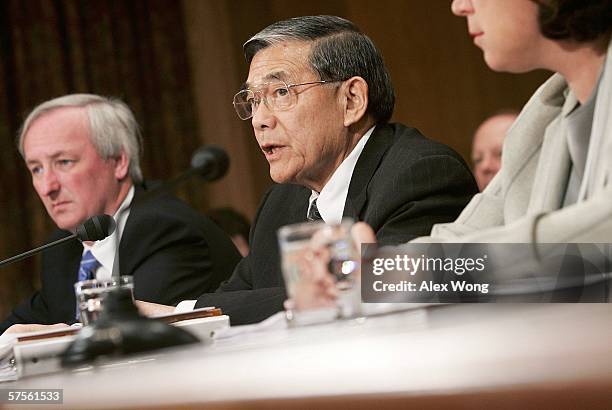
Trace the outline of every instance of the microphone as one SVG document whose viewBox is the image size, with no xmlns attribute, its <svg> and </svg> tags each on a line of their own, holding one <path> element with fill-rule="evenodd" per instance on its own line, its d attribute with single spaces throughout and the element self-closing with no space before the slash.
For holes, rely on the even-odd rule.
<svg viewBox="0 0 612 410">
<path fill-rule="evenodd" d="M 134 200 L 131 206 L 134 207 L 151 199 L 171 191 L 181 183 L 197 174 L 208 182 L 212 182 L 221 178 L 226 174 L 230 163 L 229 158 L 224 149 L 216 145 L 204 145 L 196 150 L 192 156 L 190 168 L 182 173 L 154 188 L 149 190 Z"/>
<path fill-rule="evenodd" d="M 97 215 L 90 218 L 76 228 L 75 236 L 82 242 L 89 241 L 96 241 L 101 240 L 112 234 L 116 228 L 116 222 L 111 216 L 105 214 L 101 215 Z"/>
<path fill-rule="evenodd" d="M 229 168 L 229 158 L 226 152 L 220 147 L 216 145 L 208 145 L 198 148 L 193 155 L 191 161 L 191 165 L 192 169 L 196 170 L 199 175 L 208 181 L 214 181 L 224 176 Z"/>
<path fill-rule="evenodd" d="M 115 231 L 116 225 L 115 221 L 111 216 L 103 214 L 94 216 L 88 219 L 77 227 L 74 233 L 68 236 L 15 256 L 4 260 L 0 262 L 0 267 L 6 265 L 19 261 L 35 254 L 73 239 L 77 239 L 82 242 L 89 241 L 97 241 L 105 238 L 110 235 Z"/>
</svg>

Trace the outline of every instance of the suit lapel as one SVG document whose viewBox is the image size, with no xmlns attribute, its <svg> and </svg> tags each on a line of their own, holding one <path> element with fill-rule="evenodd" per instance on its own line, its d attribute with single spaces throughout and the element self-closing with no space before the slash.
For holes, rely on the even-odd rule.
<svg viewBox="0 0 612 410">
<path fill-rule="evenodd" d="M 375 129 L 364 148 L 357 162 L 352 175 L 343 215 L 358 220 L 366 203 L 367 197 L 367 187 L 376 170 L 381 162 L 384 155 L 391 145 L 393 141 L 394 133 L 393 128 L 389 125 L 378 125 Z"/>
<path fill-rule="evenodd" d="M 57 303 L 58 309 L 50 309 L 51 314 L 56 311 L 59 316 L 50 318 L 54 321 L 59 321 L 74 320 L 76 312 L 76 298 L 74 290 L 74 285 L 78 280 L 78 275 L 79 267 L 83 250 L 83 246 L 78 240 L 71 240 L 59 246 L 51 252 L 53 256 L 48 256 L 53 259 L 54 263 L 46 263 L 43 274 L 45 277 L 43 287 L 53 296 L 49 298 L 50 303 Z"/>
<path fill-rule="evenodd" d="M 296 198 L 294 202 L 294 206 L 291 207 L 291 209 L 295 209 L 296 211 L 293 216 L 294 220 L 295 221 L 291 223 L 306 222 L 307 220 L 307 216 L 309 205 L 309 199 L 311 194 L 311 190 L 303 187 L 299 188 L 303 188 L 297 192 Z"/>
<path fill-rule="evenodd" d="M 309 205 L 309 199 L 312 192 L 311 190 L 305 187 L 297 185 L 287 185 L 283 191 L 284 207 L 287 211 L 281 212 L 274 216 L 275 223 L 271 224 L 277 228 L 285 225 L 306 222 Z"/>
<path fill-rule="evenodd" d="M 133 231 L 137 234 L 140 234 L 130 228 L 134 220 L 138 220 L 134 216 L 138 215 L 141 209 L 151 198 L 142 198 L 143 195 L 147 193 L 148 190 L 156 188 L 156 186 L 151 188 L 144 182 L 140 185 L 134 185 L 134 196 L 130 208 L 130 212 L 123 230 L 115 257 L 115 262 L 119 261 L 119 271 L 121 275 L 124 272 L 132 272 L 134 267 L 130 265 L 131 260 L 133 264 L 134 258 L 122 258 L 121 255 L 132 255 L 134 252 L 131 245 L 136 244 L 138 239 L 139 238 L 130 238 L 129 233 Z"/>
<path fill-rule="evenodd" d="M 74 284 L 78 279 L 78 272 L 83 250 L 83 246 L 81 242 L 75 239 L 65 242 L 54 249 L 48 252 L 49 257 L 53 259 L 52 267 L 46 270 L 53 271 L 51 277 L 53 283 L 67 283 Z M 62 233 L 60 236 L 55 237 L 56 239 L 68 236 L 71 232 L 63 231 L 57 231 Z M 60 280 L 60 278 L 64 278 L 64 280 Z"/>
<path fill-rule="evenodd" d="M 542 164 L 536 176 L 529 208 L 530 212 L 547 212 L 558 209 L 561 207 L 568 183 L 571 162 L 567 142 L 567 136 L 560 124 L 558 120 L 547 128 L 543 143 L 538 165 Z"/>
<path fill-rule="evenodd" d="M 558 208 L 560 204 L 559 184 L 565 189 L 566 185 L 569 156 L 564 136 L 558 136 L 559 118 L 565 100 L 564 93 L 567 85 L 562 76 L 555 74 L 541 86 L 527 103 L 508 132 L 503 146 L 501 177 L 504 201 L 503 217 L 507 223 L 521 218 L 527 213 L 537 213 Z"/>
<path fill-rule="evenodd" d="M 571 166 L 571 159 L 569 154 L 567 128 L 562 124 L 564 115 L 576 104 L 576 98 L 570 95 L 565 98 L 564 104 L 559 113 L 547 126 L 544 135 L 541 154 L 540 155 L 529 207 L 529 212 L 547 212 L 561 208 L 567 188 Z"/>
</svg>

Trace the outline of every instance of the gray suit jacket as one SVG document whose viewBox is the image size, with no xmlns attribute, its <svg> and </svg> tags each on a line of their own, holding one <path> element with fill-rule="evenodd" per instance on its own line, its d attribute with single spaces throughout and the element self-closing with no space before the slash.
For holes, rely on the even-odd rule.
<svg viewBox="0 0 612 410">
<path fill-rule="evenodd" d="M 516 242 L 539 243 L 592 242 L 612 242 L 612 185 L 607 183 L 612 179 L 612 74 L 611 42 L 598 90 L 587 165 L 580 200 L 575 204 L 562 208 L 562 203 L 569 175 L 570 165 L 565 126 L 562 122 L 563 107 L 573 104 L 575 100 L 562 76 L 555 74 L 537 90 L 507 134 L 502 156 L 502 167 L 499 173 L 481 194 L 476 195 L 453 223 L 433 226 L 431 236 L 416 239 L 422 242 L 492 242 L 509 243 Z"/>
</svg>

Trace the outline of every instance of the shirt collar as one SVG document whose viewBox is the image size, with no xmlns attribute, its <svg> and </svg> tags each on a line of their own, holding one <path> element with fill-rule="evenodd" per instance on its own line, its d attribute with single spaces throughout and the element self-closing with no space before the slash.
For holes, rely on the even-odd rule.
<svg viewBox="0 0 612 410">
<path fill-rule="evenodd" d="M 329 180 L 323 188 L 320 193 L 313 190 L 309 199 L 309 209 L 314 200 L 317 199 L 317 207 L 323 219 L 327 223 L 338 224 L 341 222 L 348 193 L 350 183 L 354 169 L 359 158 L 375 127 L 375 125 L 368 130 L 349 154 L 334 172 Z"/>
<path fill-rule="evenodd" d="M 115 256 L 118 251 L 118 245 L 130 211 L 130 207 L 135 191 L 134 186 L 131 186 L 126 196 L 118 209 L 112 216 L 116 223 L 116 227 L 115 232 L 103 240 L 96 241 L 91 247 L 84 243 L 84 248 L 83 253 L 89 249 L 100 264 L 96 277 L 99 279 L 110 279 L 112 274 Z"/>
</svg>

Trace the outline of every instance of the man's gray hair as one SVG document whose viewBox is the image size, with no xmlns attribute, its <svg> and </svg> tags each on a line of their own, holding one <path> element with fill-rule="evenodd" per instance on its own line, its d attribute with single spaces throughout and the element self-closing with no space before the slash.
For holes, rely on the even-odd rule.
<svg viewBox="0 0 612 410">
<path fill-rule="evenodd" d="M 24 137 L 32 123 L 42 115 L 56 109 L 67 107 L 78 107 L 85 108 L 89 120 L 90 138 L 99 155 L 104 159 L 117 158 L 123 149 L 129 161 L 129 175 L 134 183 L 140 183 L 143 179 L 140 164 L 140 158 L 142 154 L 142 138 L 139 127 L 132 112 L 127 105 L 118 99 L 89 94 L 71 94 L 47 101 L 35 107 L 27 117 L 18 135 L 17 143 L 20 154 L 25 158 L 23 149 Z"/>
<path fill-rule="evenodd" d="M 243 45 L 244 54 L 248 64 L 259 51 L 269 46 L 289 41 L 310 41 L 314 42 L 309 59 L 309 63 L 322 80 L 346 80 L 354 76 L 360 76 L 367 82 L 369 102 L 367 111 L 379 124 L 388 122 L 393 113 L 395 98 L 391 80 L 380 53 L 372 41 L 351 22 L 340 17 L 323 15 L 298 17 L 274 23 L 256 34 Z"/>
</svg>

